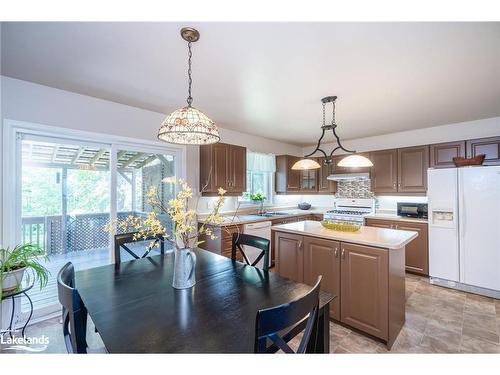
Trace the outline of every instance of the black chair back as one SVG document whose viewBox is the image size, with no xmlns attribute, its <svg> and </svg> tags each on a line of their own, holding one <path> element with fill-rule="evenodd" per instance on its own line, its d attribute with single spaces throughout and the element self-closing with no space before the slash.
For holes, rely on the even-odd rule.
<svg viewBox="0 0 500 375">
<path fill-rule="evenodd" d="M 237 250 L 240 252 L 244 260 L 247 264 L 252 266 L 256 266 L 263 257 L 263 265 L 262 269 L 267 271 L 269 268 L 269 259 L 270 241 L 264 238 L 252 235 L 247 234 L 233 233 L 232 240 L 232 254 L 231 256 L 232 260 L 236 260 Z M 244 251 L 242 247 L 244 245 L 252 247 L 262 250 L 253 262 L 250 261 L 247 255 Z"/>
<path fill-rule="evenodd" d="M 62 267 L 57 276 L 58 292 L 59 301 L 62 306 L 63 328 L 63 332 L 65 343 L 68 353 L 87 353 L 86 331 L 87 325 L 87 311 L 75 286 L 74 275 L 74 268 L 72 263 L 68 262 Z"/>
<path fill-rule="evenodd" d="M 118 234 L 114 236 L 114 245 L 115 265 L 119 265 L 121 262 L 121 249 L 125 250 L 128 253 L 135 259 L 143 258 L 148 256 L 152 252 L 146 251 L 141 255 L 137 255 L 126 245 L 131 243 L 145 241 L 158 241 L 160 249 L 161 254 L 164 255 L 165 251 L 164 246 L 164 240 L 162 236 L 152 237 L 144 239 L 134 239 L 134 233 L 125 233 L 123 234 Z"/>
<path fill-rule="evenodd" d="M 305 353 L 307 348 L 311 348 L 310 341 L 315 343 L 318 324 L 319 294 L 320 290 L 321 276 L 319 276 L 315 285 L 306 295 L 288 303 L 258 311 L 256 319 L 256 324 L 255 345 L 254 349 L 256 353 L 266 353 L 276 351 L 271 349 L 280 349 L 285 353 Z M 302 330 L 304 332 L 298 348 L 296 352 L 287 343 Z M 273 345 L 269 346 L 267 345 L 269 339 Z"/>
</svg>

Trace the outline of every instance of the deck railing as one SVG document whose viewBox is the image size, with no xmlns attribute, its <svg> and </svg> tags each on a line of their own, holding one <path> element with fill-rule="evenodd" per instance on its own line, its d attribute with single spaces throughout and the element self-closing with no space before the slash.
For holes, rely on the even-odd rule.
<svg viewBox="0 0 500 375">
<path fill-rule="evenodd" d="M 72 252 L 105 247 L 109 246 L 110 234 L 104 229 L 109 223 L 110 217 L 109 213 L 95 213 L 91 214 L 68 215 L 66 218 L 66 236 L 63 232 L 63 218 L 61 215 L 32 217 L 22 217 L 22 242 L 35 244 L 45 249 L 46 255 L 61 254 Z M 130 212 L 117 212 L 118 220 L 124 220 L 128 215 L 139 216 L 144 216 L 148 213 L 128 211 Z M 166 215 L 157 215 L 170 232 L 171 226 L 170 218 Z"/>
</svg>

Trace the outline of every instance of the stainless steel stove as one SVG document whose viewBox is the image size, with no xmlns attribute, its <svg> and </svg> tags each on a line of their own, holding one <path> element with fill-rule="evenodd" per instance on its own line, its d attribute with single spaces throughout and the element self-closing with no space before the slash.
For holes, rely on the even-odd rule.
<svg viewBox="0 0 500 375">
<path fill-rule="evenodd" d="M 324 220 L 334 220 L 338 221 L 351 222 L 363 225 L 365 216 L 375 213 L 375 199 L 361 199 L 339 198 L 335 200 L 335 209 L 326 212 L 324 215 Z"/>
</svg>

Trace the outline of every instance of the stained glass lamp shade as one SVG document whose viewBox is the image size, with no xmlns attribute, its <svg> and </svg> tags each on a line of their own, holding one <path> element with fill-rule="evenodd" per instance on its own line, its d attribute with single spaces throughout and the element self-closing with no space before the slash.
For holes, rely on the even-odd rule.
<svg viewBox="0 0 500 375">
<path fill-rule="evenodd" d="M 159 130 L 158 138 L 169 143 L 201 145 L 206 144 L 217 143 L 220 139 L 219 133 L 217 127 L 214 122 L 203 113 L 193 107 L 187 106 L 175 111 L 166 117 Z"/>
</svg>

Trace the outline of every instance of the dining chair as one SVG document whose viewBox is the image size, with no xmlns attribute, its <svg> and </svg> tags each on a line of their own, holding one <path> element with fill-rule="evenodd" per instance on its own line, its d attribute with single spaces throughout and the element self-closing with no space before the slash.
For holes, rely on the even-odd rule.
<svg viewBox="0 0 500 375">
<path fill-rule="evenodd" d="M 309 346 L 309 342 L 315 342 L 318 326 L 319 294 L 320 290 L 321 276 L 319 276 L 315 285 L 307 294 L 293 301 L 277 306 L 260 310 L 257 313 L 256 320 L 254 353 L 267 353 L 274 352 L 280 349 L 285 353 L 305 353 Z M 303 334 L 296 352 L 287 343 L 303 330 Z M 272 343 L 269 347 L 268 343 L 269 339 Z"/>
<path fill-rule="evenodd" d="M 74 271 L 73 263 L 69 262 L 62 267 L 57 276 L 58 292 L 59 301 L 62 306 L 63 330 L 64 340 L 68 353 L 87 353 L 86 331 L 87 325 L 87 311 L 75 286 Z"/>
<path fill-rule="evenodd" d="M 256 266 L 259 262 L 263 257 L 263 264 L 262 269 L 267 271 L 269 268 L 269 259 L 270 241 L 267 239 L 253 235 L 237 233 L 233 233 L 232 238 L 232 249 L 231 258 L 233 261 L 237 259 L 237 250 L 242 254 L 243 260 L 249 265 Z M 260 252 L 253 262 L 250 261 L 247 255 L 242 247 L 244 245 L 252 247 L 261 250 Z"/>
<path fill-rule="evenodd" d="M 123 234 L 118 234 L 114 236 L 114 245 L 115 265 L 119 265 L 121 262 L 121 249 L 125 250 L 129 254 L 135 259 L 139 259 L 147 257 L 152 252 L 145 251 L 141 256 L 132 251 L 127 245 L 136 242 L 151 241 L 159 240 L 160 252 L 163 256 L 165 253 L 165 249 L 163 236 L 159 235 L 154 237 L 149 237 L 145 239 L 134 239 L 134 233 L 125 233 Z"/>
</svg>

